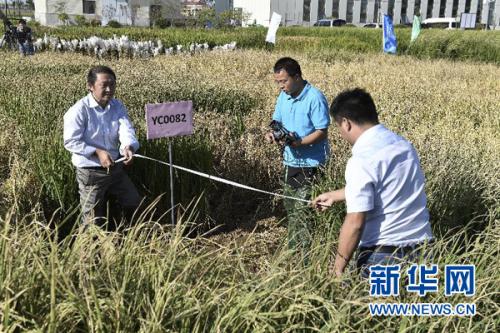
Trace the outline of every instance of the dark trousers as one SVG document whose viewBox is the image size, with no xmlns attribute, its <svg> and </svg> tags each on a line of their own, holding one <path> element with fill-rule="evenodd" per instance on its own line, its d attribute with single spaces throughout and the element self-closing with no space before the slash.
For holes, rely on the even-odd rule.
<svg viewBox="0 0 500 333">
<path fill-rule="evenodd" d="M 79 188 L 81 211 L 82 209 L 82 217 L 81 221 L 85 225 L 92 222 L 102 224 L 106 215 L 106 211 L 107 195 L 110 194 L 116 197 L 122 208 L 125 212 L 130 214 L 139 206 L 141 199 L 135 187 L 126 173 L 123 169 L 123 165 L 120 163 L 107 170 L 103 168 L 76 168 L 76 176 Z"/>
<path fill-rule="evenodd" d="M 378 246 L 370 248 L 359 248 L 356 265 L 362 277 L 368 278 L 370 274 L 369 266 L 380 265 L 396 265 L 402 263 L 403 261 L 410 262 L 415 262 L 423 255 L 428 259 L 430 259 L 425 243 L 421 243 L 403 247 L 394 247 Z M 431 241 L 426 244 L 430 244 L 433 242 Z"/>
<path fill-rule="evenodd" d="M 309 261 L 309 253 L 312 241 L 313 221 L 311 213 L 312 209 L 307 203 L 291 199 L 284 199 L 284 204 L 287 214 L 288 248 L 298 254 L 303 258 L 304 265 L 308 265 Z M 284 194 L 288 196 L 294 197 L 306 200 L 310 200 L 312 187 L 316 179 L 319 175 L 318 168 L 299 168 L 286 166 L 284 173 Z"/>
</svg>

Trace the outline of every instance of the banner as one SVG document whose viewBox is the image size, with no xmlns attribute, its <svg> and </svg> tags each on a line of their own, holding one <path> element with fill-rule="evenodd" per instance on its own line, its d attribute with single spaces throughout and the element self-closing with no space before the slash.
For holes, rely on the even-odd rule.
<svg viewBox="0 0 500 333">
<path fill-rule="evenodd" d="M 411 42 L 412 42 L 417 38 L 420 33 L 421 28 L 421 24 L 420 17 L 419 17 L 415 15 L 413 21 L 412 31 L 411 38 Z"/>
<path fill-rule="evenodd" d="M 384 15 L 383 26 L 383 50 L 386 54 L 387 53 L 395 54 L 397 49 L 397 42 L 391 17 L 387 15 Z"/>
<path fill-rule="evenodd" d="M 268 30 L 265 41 L 271 43 L 275 44 L 276 40 L 276 33 L 279 27 L 281 20 L 282 16 L 279 14 L 275 12 L 273 12 Z"/>
</svg>

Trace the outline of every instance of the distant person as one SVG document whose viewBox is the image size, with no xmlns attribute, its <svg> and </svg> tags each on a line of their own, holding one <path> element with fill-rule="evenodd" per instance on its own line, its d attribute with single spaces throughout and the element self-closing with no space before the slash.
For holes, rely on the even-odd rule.
<svg viewBox="0 0 500 333">
<path fill-rule="evenodd" d="M 313 200 L 313 204 L 321 211 L 336 202 L 345 201 L 347 213 L 339 235 L 338 247 L 334 265 L 335 274 L 340 277 L 358 246 L 357 266 L 363 277 L 369 277 L 369 267 L 373 265 L 387 265 L 396 264 L 403 258 L 414 259 L 418 256 L 421 246 L 433 238 L 426 205 L 425 182 L 424 176 L 417 153 L 411 144 L 379 123 L 376 107 L 370 95 L 362 89 L 345 90 L 336 97 L 331 106 L 330 112 L 336 123 L 341 136 L 352 146 L 352 155 L 347 164 L 345 172 L 346 188 L 322 194 Z"/>
<path fill-rule="evenodd" d="M 311 196 L 312 184 L 320 177 L 320 168 L 325 164 L 330 152 L 327 136 L 328 127 L 330 123 L 327 100 L 323 93 L 303 79 L 301 68 L 298 62 L 291 58 L 286 57 L 278 60 L 274 66 L 274 78 L 280 89 L 273 116 L 273 122 L 280 124 L 293 136 L 293 140 L 276 138 L 272 131 L 264 135 L 268 143 L 280 143 L 283 153 L 284 175 L 284 191 L 286 195 L 308 200 Z M 287 212 L 288 226 L 288 247 L 302 255 L 305 264 L 308 264 L 308 255 L 312 241 L 313 221 L 310 217 L 311 210 L 306 203 L 285 198 L 284 204 Z"/>
<path fill-rule="evenodd" d="M 19 50 L 22 56 L 33 55 L 34 51 L 32 39 L 32 32 L 31 28 L 27 26 L 26 20 L 20 19 L 17 27 L 16 34 Z"/>
<path fill-rule="evenodd" d="M 125 172 L 123 164 L 127 165 L 132 164 L 133 154 L 139 149 L 139 143 L 136 138 L 134 129 L 127 114 L 127 110 L 120 100 L 114 99 L 116 84 L 116 74 L 107 66 L 96 66 L 89 70 L 87 77 L 87 86 L 89 90 L 89 94 L 81 99 L 67 111 L 64 117 L 64 146 L 72 155 L 72 162 L 76 169 L 76 178 L 78 183 L 82 213 L 82 220 L 85 225 L 94 221 L 101 224 L 105 216 L 107 194 L 113 194 L 117 198 L 129 219 L 135 210 L 139 206 L 141 199 L 135 187 Z M 121 156 L 125 157 L 124 164 L 113 162 Z"/>
</svg>

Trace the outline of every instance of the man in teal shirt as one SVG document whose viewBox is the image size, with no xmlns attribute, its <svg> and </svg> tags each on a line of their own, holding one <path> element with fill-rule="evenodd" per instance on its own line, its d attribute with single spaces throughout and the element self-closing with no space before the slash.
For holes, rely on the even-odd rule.
<svg viewBox="0 0 500 333">
<path fill-rule="evenodd" d="M 328 104 L 324 95 L 316 88 L 303 79 L 300 66 L 297 61 L 291 58 L 286 57 L 278 60 L 274 67 L 274 78 L 281 91 L 278 97 L 273 116 L 273 120 L 281 123 L 285 129 L 292 133 L 294 140 L 288 143 L 282 141 L 278 142 L 272 132 L 267 133 L 265 137 L 269 143 L 278 143 L 284 145 L 283 155 L 284 171 L 284 191 L 286 195 L 308 200 L 311 196 L 311 188 L 314 181 L 319 175 L 319 170 L 325 163 L 329 154 L 329 147 L 327 137 L 327 130 L 330 123 Z M 286 199 L 284 203 L 288 219 L 288 242 L 289 248 L 301 254 L 306 265 L 308 261 L 308 254 L 311 244 L 311 232 L 312 222 L 308 215 L 308 208 L 305 203 L 294 200 Z"/>
</svg>

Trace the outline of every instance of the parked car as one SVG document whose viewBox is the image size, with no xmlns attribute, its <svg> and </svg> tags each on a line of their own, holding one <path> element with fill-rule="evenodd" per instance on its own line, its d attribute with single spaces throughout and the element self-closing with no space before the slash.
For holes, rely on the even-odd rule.
<svg viewBox="0 0 500 333">
<path fill-rule="evenodd" d="M 323 19 L 319 20 L 312 26 L 329 27 L 336 27 L 346 25 L 346 20 L 340 19 Z"/>
<path fill-rule="evenodd" d="M 368 24 L 364 24 L 363 27 L 366 28 L 377 28 L 379 27 L 377 23 L 366 23 Z"/>
<path fill-rule="evenodd" d="M 458 18 L 447 17 L 445 18 L 430 18 L 423 20 L 421 24 L 422 28 L 436 28 L 449 30 L 458 28 L 460 26 L 460 22 Z"/>
</svg>

